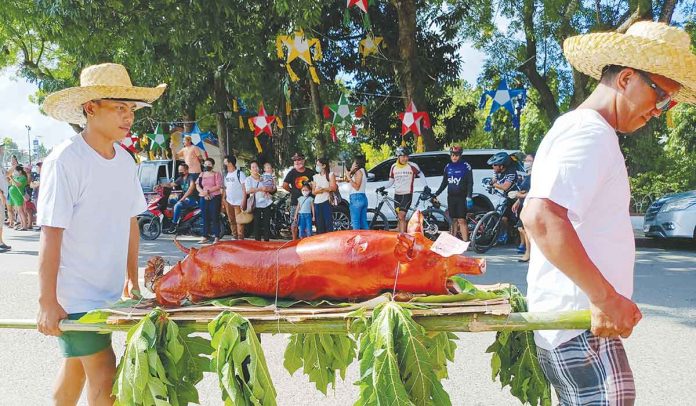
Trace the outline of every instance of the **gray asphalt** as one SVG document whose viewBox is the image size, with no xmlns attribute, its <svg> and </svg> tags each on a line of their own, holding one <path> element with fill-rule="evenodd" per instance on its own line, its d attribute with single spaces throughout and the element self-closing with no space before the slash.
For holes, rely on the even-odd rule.
<svg viewBox="0 0 696 406">
<path fill-rule="evenodd" d="M 634 296 L 645 317 L 632 335 L 625 343 L 637 384 L 639 405 L 691 405 L 696 397 L 696 386 L 693 381 L 696 358 L 696 251 L 693 244 L 683 243 L 675 244 L 651 243 L 649 248 L 638 248 Z M 53 380 L 61 360 L 55 339 L 43 336 L 36 331 L 2 330 L 0 334 L 0 405 L 49 405 Z M 499 383 L 491 381 L 489 364 L 490 358 L 484 351 L 493 340 L 493 333 L 460 334 L 455 362 L 449 366 L 450 376 L 444 383 L 454 405 L 519 405 L 506 389 L 501 390 Z M 13 247 L 13 251 L 0 254 L 0 318 L 32 318 L 36 315 L 38 232 L 18 232 L 5 229 L 5 241 Z M 279 405 L 351 405 L 357 398 L 358 388 L 352 384 L 358 379 L 357 365 L 352 365 L 344 381 L 338 381 L 335 388 L 325 396 L 316 390 L 303 374 L 297 372 L 292 377 L 282 368 L 283 354 L 287 339 L 285 335 L 263 335 L 263 346 L 277 391 Z M 516 261 L 515 249 L 506 247 L 492 249 L 486 256 L 489 262 L 487 275 L 470 279 L 475 283 L 511 282 L 526 291 L 526 267 Z M 172 262 L 182 257 L 170 240 L 164 238 L 153 242 L 142 242 L 140 259 L 141 273 L 148 258 L 154 255 L 161 255 Z M 211 375 L 198 385 L 202 405 L 222 405 L 215 377 Z M 123 351 L 124 333 L 114 335 L 114 347 L 119 356 Z"/>
</svg>

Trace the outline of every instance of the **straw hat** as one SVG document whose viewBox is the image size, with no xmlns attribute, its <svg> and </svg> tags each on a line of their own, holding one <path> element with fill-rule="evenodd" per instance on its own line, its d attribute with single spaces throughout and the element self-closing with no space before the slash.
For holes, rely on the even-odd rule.
<svg viewBox="0 0 696 406">
<path fill-rule="evenodd" d="M 690 49 L 690 37 L 684 30 L 661 23 L 646 21 L 640 21 L 630 26 L 625 34 L 613 32 L 588 34 L 571 37 L 564 41 L 564 53 L 570 64 L 578 70 L 596 79 L 600 79 L 603 68 L 608 65 L 626 66 L 666 77 L 681 84 L 682 88 L 674 97 L 674 101 L 696 104 L 696 57 Z"/>
<path fill-rule="evenodd" d="M 76 124 L 84 124 L 86 120 L 83 114 L 83 104 L 91 100 L 106 99 L 117 99 L 135 101 L 137 108 L 146 107 L 161 96 L 166 88 L 166 84 L 161 84 L 154 88 L 136 87 L 132 85 L 129 75 L 124 66 L 112 63 L 99 64 L 86 67 L 81 73 L 80 80 L 80 86 L 64 89 L 47 96 L 43 103 L 43 110 L 50 116 L 58 120 Z"/>
</svg>

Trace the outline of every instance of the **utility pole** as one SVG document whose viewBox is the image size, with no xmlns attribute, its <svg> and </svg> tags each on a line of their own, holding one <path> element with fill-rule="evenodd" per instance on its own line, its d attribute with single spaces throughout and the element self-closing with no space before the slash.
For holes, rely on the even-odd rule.
<svg viewBox="0 0 696 406">
<path fill-rule="evenodd" d="M 28 150 L 28 154 L 29 164 L 30 168 L 32 163 L 31 158 L 31 149 L 30 132 L 31 128 L 29 125 L 25 125 L 25 126 L 27 130 Z"/>
</svg>

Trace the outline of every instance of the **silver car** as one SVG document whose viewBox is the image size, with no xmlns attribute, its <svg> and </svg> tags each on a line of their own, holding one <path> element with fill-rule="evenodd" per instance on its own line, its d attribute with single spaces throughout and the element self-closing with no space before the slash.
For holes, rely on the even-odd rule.
<svg viewBox="0 0 696 406">
<path fill-rule="evenodd" d="M 696 190 L 686 192 L 667 195 L 655 201 L 645 213 L 643 230 L 646 236 L 650 237 L 667 238 L 688 238 L 696 240 Z"/>
</svg>

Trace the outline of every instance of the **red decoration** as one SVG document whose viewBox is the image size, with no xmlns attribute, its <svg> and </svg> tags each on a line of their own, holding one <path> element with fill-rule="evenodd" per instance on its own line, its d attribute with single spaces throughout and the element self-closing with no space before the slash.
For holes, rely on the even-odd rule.
<svg viewBox="0 0 696 406">
<path fill-rule="evenodd" d="M 139 141 L 139 137 L 137 135 L 133 135 L 130 131 L 128 133 L 124 139 L 120 142 L 120 145 L 125 149 L 134 153 L 138 153 L 135 146 L 138 141 Z"/>
<path fill-rule="evenodd" d="M 426 112 L 418 112 L 414 103 L 411 102 L 405 112 L 398 115 L 402 122 L 402 136 L 410 132 L 411 132 L 416 136 L 421 136 L 421 123 L 424 128 L 430 128 L 431 126 L 429 114 Z"/>
<path fill-rule="evenodd" d="M 263 132 L 270 136 L 272 136 L 271 124 L 276 120 L 276 116 L 271 115 L 267 115 L 263 103 L 260 103 L 258 115 L 250 118 L 254 128 L 254 134 L 256 137 Z"/>
</svg>

